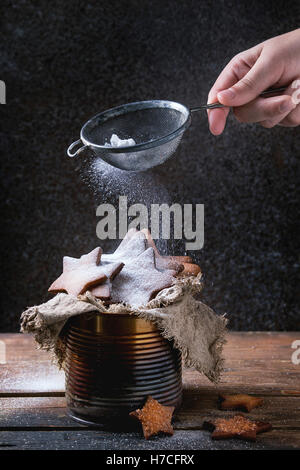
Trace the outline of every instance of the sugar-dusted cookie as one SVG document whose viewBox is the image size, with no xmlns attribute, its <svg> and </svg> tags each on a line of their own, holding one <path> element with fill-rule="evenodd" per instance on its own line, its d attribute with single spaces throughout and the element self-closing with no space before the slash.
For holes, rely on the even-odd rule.
<svg viewBox="0 0 300 470">
<path fill-rule="evenodd" d="M 98 299 L 106 301 L 110 299 L 111 293 L 111 282 L 108 280 L 107 280 L 102 284 L 98 285 L 90 289 L 91 294 L 98 298 Z"/>
<path fill-rule="evenodd" d="M 144 228 L 141 232 L 145 234 L 148 248 L 153 248 L 155 255 L 156 268 L 161 271 L 168 270 L 176 271 L 177 274 L 183 270 L 183 264 L 176 259 L 175 258 L 177 257 L 167 256 L 161 256 L 157 248 L 149 230 Z"/>
<path fill-rule="evenodd" d="M 160 291 L 165 288 L 169 287 L 174 283 L 175 279 L 176 271 L 168 270 L 162 272 L 157 269 L 156 270 L 154 249 L 150 247 L 138 256 L 127 257 L 123 270 L 120 273 L 115 279 L 112 284 L 112 289 L 111 298 L 113 302 L 123 302 L 132 306 L 133 307 L 139 307 L 144 305 Z"/>
<path fill-rule="evenodd" d="M 201 267 L 196 264 L 183 262 L 183 269 L 180 274 L 183 275 L 190 275 L 197 276 L 201 271 Z"/>
<path fill-rule="evenodd" d="M 220 409 L 225 410 L 241 410 L 250 412 L 253 409 L 263 404 L 263 398 L 256 397 L 245 394 L 233 394 L 231 395 L 219 394 Z"/>
<path fill-rule="evenodd" d="M 108 279 L 112 278 L 122 269 L 123 265 L 121 262 L 109 263 L 101 264 L 102 249 L 99 246 L 89 253 L 80 257 L 79 259 L 70 257 L 63 257 L 63 273 L 51 285 L 48 290 L 50 292 L 66 292 L 76 296 L 84 292 L 92 287 L 103 283 Z"/>
<path fill-rule="evenodd" d="M 229 418 L 217 418 L 211 421 L 204 421 L 203 428 L 213 432 L 211 435 L 212 439 L 222 439 L 237 438 L 245 440 L 256 441 L 256 435 L 259 433 L 268 431 L 272 429 L 272 424 L 265 422 L 253 421 L 245 417 L 241 414 L 238 414 L 233 417 Z"/>
<path fill-rule="evenodd" d="M 159 402 L 150 396 L 149 395 L 145 404 L 142 409 L 138 409 L 130 413 L 130 417 L 131 416 L 137 419 L 141 422 L 145 439 L 149 439 L 150 437 L 155 435 L 159 433 L 165 433 L 163 434 L 173 435 L 174 431 L 171 422 L 173 413 L 175 408 L 174 407 L 166 406 L 161 405 Z"/>
</svg>

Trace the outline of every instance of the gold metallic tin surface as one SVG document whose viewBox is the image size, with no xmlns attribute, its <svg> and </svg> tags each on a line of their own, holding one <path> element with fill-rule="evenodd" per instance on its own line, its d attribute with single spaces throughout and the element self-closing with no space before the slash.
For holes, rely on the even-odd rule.
<svg viewBox="0 0 300 470">
<path fill-rule="evenodd" d="M 83 422 L 107 425 L 121 422 L 125 425 L 130 422 L 128 415 L 130 411 L 142 406 L 147 396 L 150 395 L 165 405 L 179 407 L 182 399 L 182 380 L 181 353 L 173 347 L 172 343 L 163 337 L 153 323 L 131 315 L 121 314 L 102 314 L 94 311 L 92 314 L 82 315 L 73 318 L 69 321 L 66 340 L 67 344 L 66 359 L 66 397 L 70 415 Z"/>
</svg>

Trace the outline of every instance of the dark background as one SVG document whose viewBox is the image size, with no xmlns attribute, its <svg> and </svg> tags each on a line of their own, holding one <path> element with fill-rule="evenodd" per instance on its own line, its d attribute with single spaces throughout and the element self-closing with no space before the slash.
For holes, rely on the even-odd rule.
<svg viewBox="0 0 300 470">
<path fill-rule="evenodd" d="M 48 300 L 47 287 L 61 273 L 62 255 L 79 256 L 97 246 L 95 208 L 102 200 L 114 202 L 119 190 L 105 177 L 94 194 L 81 176 L 83 159 L 75 161 L 66 157 L 66 146 L 78 138 L 81 125 L 94 114 L 113 106 L 131 101 L 156 98 L 176 100 L 190 106 L 205 103 L 208 91 L 222 68 L 235 54 L 268 38 L 296 28 L 299 24 L 298 1 L 203 2 L 199 1 L 67 1 L 1 1 L 1 78 L 7 85 L 7 104 L 1 106 L 1 150 L 3 207 L 1 217 L 2 234 L 1 331 L 17 331 L 20 315 L 24 308 Z M 197 113 L 175 157 L 148 175 L 132 176 L 118 193 L 128 193 L 130 203 L 147 199 L 151 203 L 151 192 L 159 184 L 161 189 L 153 195 L 167 194 L 167 200 L 157 200 L 161 202 L 205 203 L 205 246 L 199 253 L 191 253 L 206 275 L 205 300 L 220 313 L 228 312 L 232 329 L 299 329 L 299 128 L 277 128 L 267 130 L 255 125 L 240 125 L 231 116 L 223 136 L 215 137 L 209 133 L 205 114 Z"/>
</svg>

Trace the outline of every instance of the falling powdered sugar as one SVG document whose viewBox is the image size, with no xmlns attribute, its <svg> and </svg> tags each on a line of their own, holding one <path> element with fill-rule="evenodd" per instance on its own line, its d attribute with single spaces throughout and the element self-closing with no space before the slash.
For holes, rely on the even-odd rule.
<svg viewBox="0 0 300 470">
<path fill-rule="evenodd" d="M 156 169 L 139 172 L 121 170 L 108 164 L 99 156 L 90 154 L 85 158 L 81 159 L 79 170 L 82 178 L 94 193 L 95 201 L 97 205 L 107 203 L 112 205 L 116 208 L 118 217 L 119 196 L 127 196 L 128 206 L 135 204 L 143 204 L 147 209 L 150 215 L 152 204 L 167 204 L 171 205 L 173 202 L 169 192 L 164 173 Z M 184 249 L 182 240 L 166 239 L 160 237 L 157 241 L 158 246 L 161 254 L 169 255 L 171 253 L 180 252 Z M 116 245 L 108 240 L 104 245 L 110 250 Z M 149 216 L 149 223 L 148 228 L 151 228 L 151 217 Z M 129 214 L 128 216 L 128 226 L 131 221 Z M 115 133 L 116 138 L 122 141 Z M 115 144 L 118 142 L 114 140 Z"/>
</svg>

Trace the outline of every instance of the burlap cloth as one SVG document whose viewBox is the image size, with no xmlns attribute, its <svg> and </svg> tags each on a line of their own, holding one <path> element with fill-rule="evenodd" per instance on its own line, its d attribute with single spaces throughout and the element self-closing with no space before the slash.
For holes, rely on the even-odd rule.
<svg viewBox="0 0 300 470">
<path fill-rule="evenodd" d="M 222 348 L 225 341 L 225 336 L 227 320 L 224 316 L 217 315 L 212 309 L 198 299 L 202 287 L 201 276 L 178 279 L 175 285 L 162 291 L 145 306 L 134 310 L 129 306 L 121 304 L 114 304 L 107 306 L 88 292 L 78 298 L 68 294 L 60 293 L 46 303 L 28 308 L 21 316 L 21 332 L 33 333 L 39 348 L 48 350 L 54 353 L 54 356 L 59 367 L 64 367 L 65 351 L 66 346 L 63 329 L 68 319 L 73 316 L 98 310 L 104 314 L 114 314 L 119 313 L 136 315 L 155 322 L 164 337 L 174 340 L 174 344 L 181 351 L 185 366 L 194 368 L 201 373 L 205 374 L 211 381 L 218 382 L 223 367 Z"/>
</svg>

